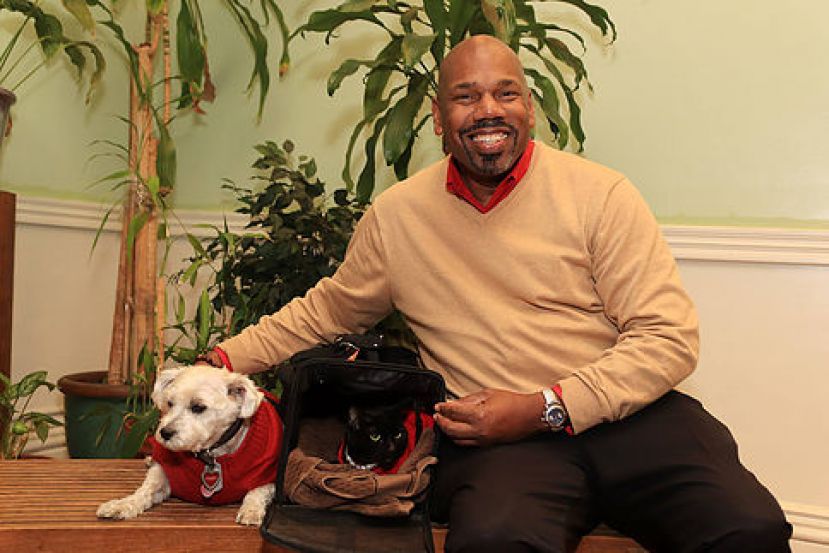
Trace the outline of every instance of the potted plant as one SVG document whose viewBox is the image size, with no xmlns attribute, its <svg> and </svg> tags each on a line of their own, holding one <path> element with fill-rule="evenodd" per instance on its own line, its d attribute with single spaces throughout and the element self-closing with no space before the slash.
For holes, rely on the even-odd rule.
<svg viewBox="0 0 829 553">
<path fill-rule="evenodd" d="M 193 254 L 185 265 L 172 279 L 177 285 L 173 328 L 179 335 L 168 347 L 168 356 L 180 362 L 189 363 L 199 354 L 208 351 L 218 342 L 237 333 L 263 316 L 276 311 L 295 297 L 303 295 L 323 277 L 331 276 L 342 261 L 353 231 L 366 206 L 355 200 L 354 195 L 342 188 L 327 194 L 325 185 L 316 175 L 317 167 L 314 158 L 295 154 L 293 142 L 285 141 L 282 145 L 269 141 L 255 146 L 259 156 L 252 165 L 256 170 L 249 188 L 226 183 L 222 187 L 233 192 L 240 205 L 236 211 L 249 217 L 243 235 L 227 228 L 213 227 L 214 236 L 204 244 L 192 237 Z M 187 316 L 184 295 L 179 286 L 196 285 L 197 281 L 206 283 L 200 293 L 200 300 L 192 317 Z M 259 374 L 259 384 L 273 390 L 275 381 Z"/>
<path fill-rule="evenodd" d="M 15 459 L 19 458 L 32 434 L 36 435 L 43 443 L 47 440 L 50 427 L 61 426 L 61 422 L 48 415 L 28 409 L 32 397 L 38 389 L 43 388 L 50 390 L 54 389 L 55 385 L 47 380 L 47 371 L 36 371 L 26 375 L 19 381 L 14 383 L 4 374 L 0 373 L 0 460 Z"/>
<path fill-rule="evenodd" d="M 166 240 L 167 195 L 174 188 L 176 177 L 176 150 L 171 130 L 172 110 L 193 110 L 203 114 L 202 103 L 212 101 L 216 90 L 209 68 L 205 27 L 199 0 L 183 0 L 179 3 L 175 26 L 171 25 L 168 0 L 142 0 L 146 13 L 144 33 L 140 40 L 131 41 L 111 10 L 102 0 L 72 3 L 87 18 L 98 17 L 99 25 L 111 31 L 122 46 L 129 64 L 131 90 L 128 146 L 121 146 L 128 167 L 103 179 L 125 190 L 123 201 L 109 211 L 102 221 L 101 228 L 115 207 L 120 207 L 121 218 L 120 255 L 108 371 L 63 376 L 57 384 L 66 397 L 67 441 L 72 456 L 112 456 L 108 453 L 75 447 L 74 438 L 97 434 L 102 424 L 89 414 L 101 411 L 85 401 L 80 411 L 74 410 L 75 398 L 95 395 L 106 401 L 126 402 L 129 398 L 146 391 L 152 380 L 148 360 L 159 366 L 163 365 L 164 281 L 159 272 L 159 238 Z M 258 86 L 260 115 L 270 86 L 270 73 L 267 60 L 268 42 L 264 29 L 273 16 L 284 40 L 279 73 L 287 70 L 287 29 L 276 0 L 261 0 L 259 17 L 241 2 L 231 1 L 222 3 L 240 23 L 240 38 L 249 44 L 255 62 L 249 87 Z M 181 85 L 179 96 L 173 97 L 172 86 L 175 80 Z M 161 77 L 161 98 L 155 92 L 158 73 Z M 177 61 L 178 73 L 172 74 L 173 50 Z M 123 411 L 127 421 L 132 417 L 125 404 Z"/>
<path fill-rule="evenodd" d="M 17 90 L 35 74 L 52 58 L 59 52 L 63 52 L 68 60 L 76 67 L 79 76 L 83 75 L 87 68 L 87 58 L 91 57 L 95 65 L 89 78 L 88 102 L 95 85 L 100 79 L 105 67 L 104 58 L 99 48 L 90 41 L 69 39 L 64 33 L 62 23 L 58 17 L 45 11 L 36 3 L 26 0 L 0 0 L 0 13 L 9 12 L 17 15 L 20 21 L 0 52 L 0 143 L 11 129 L 10 107 L 15 103 Z M 82 26 L 88 31 L 95 24 L 91 21 L 79 16 Z M 77 13 L 73 8 L 76 3 L 65 3 L 70 12 Z M 35 37 L 30 39 L 27 33 L 30 27 L 35 31 Z M 35 58 L 37 49 L 42 53 L 41 59 Z"/>
<path fill-rule="evenodd" d="M 368 51 L 365 59 L 347 59 L 328 77 L 327 90 L 330 96 L 338 90 L 343 80 L 361 70 L 365 70 L 362 119 L 354 126 L 346 152 L 342 176 L 349 190 L 355 190 L 359 201 L 368 202 L 375 188 L 376 151 L 380 148 L 386 164 L 393 167 L 398 178 L 405 178 L 418 133 L 431 117 L 428 104 L 437 92 L 437 69 L 449 49 L 470 35 L 487 34 L 496 36 L 533 62 L 524 66 L 532 92 L 561 148 L 571 145 L 580 152 L 585 136 L 581 123 L 581 111 L 576 94 L 583 83 L 591 88 L 586 69 L 580 57 L 588 44 L 581 34 L 563 22 L 544 20 L 536 11 L 540 3 L 526 0 L 424 0 L 404 3 L 396 0 L 347 0 L 335 8 L 312 12 L 305 24 L 292 33 L 292 38 L 309 32 L 324 33 L 326 41 L 347 34 L 340 28 L 349 23 L 377 26 L 388 34 L 388 41 L 378 53 Z M 592 26 L 612 42 L 616 36 L 615 26 L 604 9 L 581 0 L 559 0 L 577 14 L 585 15 Z M 352 176 L 351 156 L 361 142 L 365 151 L 365 162 L 355 184 Z M 360 139 L 368 128 L 370 133 L 363 143 Z"/>
</svg>

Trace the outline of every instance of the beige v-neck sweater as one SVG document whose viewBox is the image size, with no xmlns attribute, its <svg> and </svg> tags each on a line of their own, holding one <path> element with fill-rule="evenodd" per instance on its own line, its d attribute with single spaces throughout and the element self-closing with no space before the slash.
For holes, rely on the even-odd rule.
<svg viewBox="0 0 829 553">
<path fill-rule="evenodd" d="M 559 383 L 575 432 L 631 414 L 669 391 L 695 368 L 698 348 L 696 311 L 681 284 L 677 268 L 656 221 L 638 192 L 621 174 L 571 154 L 537 143 L 528 172 L 512 193 L 485 215 L 446 189 L 446 158 L 382 193 L 360 221 L 341 268 L 302 297 L 220 345 L 226 352 L 235 370 L 246 373 L 264 370 L 301 350 L 344 333 L 363 332 L 395 308 L 400 310 L 417 336 L 425 365 L 443 375 L 450 391 L 460 397 L 488 386 L 528 393 Z"/>
</svg>

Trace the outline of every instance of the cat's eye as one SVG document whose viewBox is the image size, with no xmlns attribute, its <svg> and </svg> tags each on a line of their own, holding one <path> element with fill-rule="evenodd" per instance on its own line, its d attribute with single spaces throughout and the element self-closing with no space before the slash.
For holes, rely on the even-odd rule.
<svg viewBox="0 0 829 553">
<path fill-rule="evenodd" d="M 403 437 L 403 433 L 402 432 L 399 432 L 395 435 L 395 439 L 401 439 Z"/>
<path fill-rule="evenodd" d="M 370 440 L 374 442 L 379 442 L 381 438 L 380 434 L 376 433 L 373 433 L 369 435 Z"/>
<path fill-rule="evenodd" d="M 190 410 L 195 414 L 199 414 L 203 413 L 206 409 L 206 406 L 202 404 L 195 403 L 190 405 Z"/>
</svg>

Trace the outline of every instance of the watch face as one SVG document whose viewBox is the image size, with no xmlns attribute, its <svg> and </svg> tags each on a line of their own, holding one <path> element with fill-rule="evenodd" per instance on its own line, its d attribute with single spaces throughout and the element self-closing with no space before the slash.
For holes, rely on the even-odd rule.
<svg viewBox="0 0 829 553">
<path fill-rule="evenodd" d="M 553 405 L 548 407 L 545 414 L 545 421 L 554 429 L 560 429 L 565 425 L 567 418 L 566 411 L 561 406 Z"/>
</svg>

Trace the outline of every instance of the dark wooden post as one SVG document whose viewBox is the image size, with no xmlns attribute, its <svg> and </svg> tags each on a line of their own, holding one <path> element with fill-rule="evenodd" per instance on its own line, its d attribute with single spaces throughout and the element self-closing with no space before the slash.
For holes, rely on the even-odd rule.
<svg viewBox="0 0 829 553">
<path fill-rule="evenodd" d="M 15 195 L 8 192 L 0 191 L 0 372 L 10 377 L 11 367 L 12 302 L 13 290 L 14 248 L 15 228 Z"/>
</svg>

